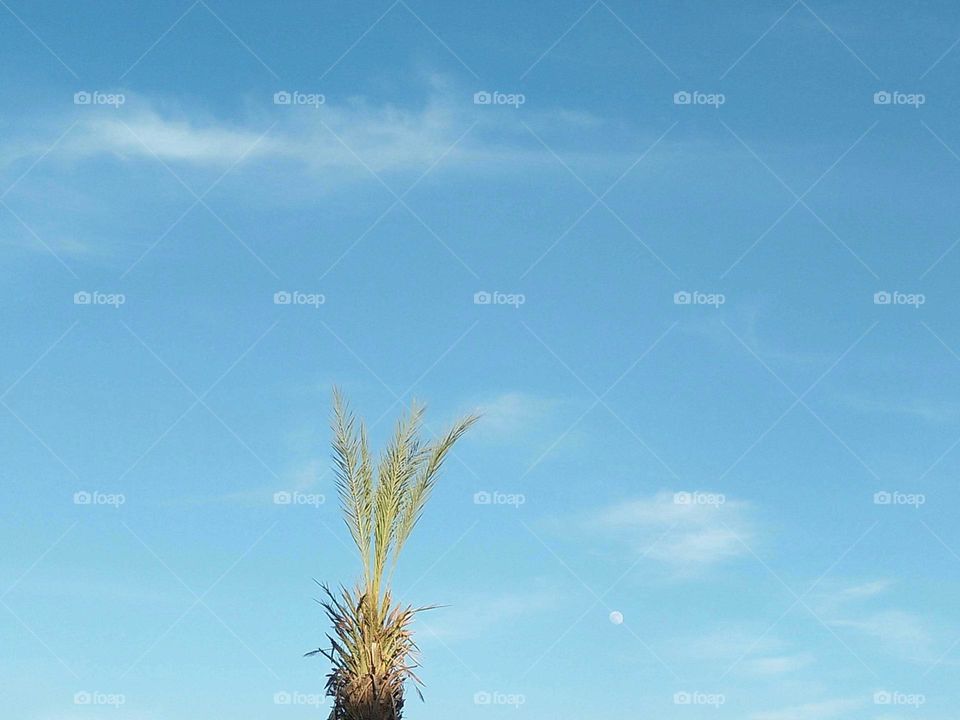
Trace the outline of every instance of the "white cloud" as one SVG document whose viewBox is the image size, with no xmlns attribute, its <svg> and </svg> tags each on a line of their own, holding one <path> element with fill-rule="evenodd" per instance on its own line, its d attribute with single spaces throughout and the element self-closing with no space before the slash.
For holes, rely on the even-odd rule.
<svg viewBox="0 0 960 720">
<path fill-rule="evenodd" d="M 864 598 L 876 597 L 882 594 L 891 587 L 892 583 L 889 579 L 882 579 L 843 588 L 837 594 L 836 598 L 842 602 Z"/>
<path fill-rule="evenodd" d="M 498 438 L 511 437 L 542 427 L 544 421 L 559 404 L 556 400 L 538 397 L 520 392 L 507 392 L 477 403 L 477 409 L 482 415 L 482 421 L 477 427 L 478 435 Z"/>
<path fill-rule="evenodd" d="M 766 676 L 786 674 L 806 667 L 814 662 L 814 656 L 809 653 L 800 653 L 802 654 L 762 657 L 755 658 L 747 661 L 742 665 L 747 673 Z"/>
<path fill-rule="evenodd" d="M 830 624 L 839 627 L 851 628 L 879 641 L 886 650 L 904 659 L 927 661 L 933 657 L 932 638 L 922 617 L 914 613 L 900 610 L 885 610 L 857 616 L 857 619 L 834 619 Z"/>
<path fill-rule="evenodd" d="M 428 98 L 419 105 L 378 104 L 359 97 L 327 102 L 319 107 L 273 105 L 269 98 L 250 107 L 254 109 L 226 120 L 195 106 L 190 107 L 130 93 L 121 109 L 80 107 L 78 123 L 62 137 L 47 161 L 111 156 L 131 161 L 156 161 L 225 170 L 243 157 L 243 166 L 266 162 L 315 173 L 336 170 L 336 175 L 325 174 L 325 179 L 339 183 L 352 178 L 372 179 L 364 163 L 378 173 L 398 170 L 422 172 L 443 158 L 436 170 L 454 167 L 469 168 L 472 173 L 492 164 L 508 171 L 521 163 L 538 162 L 557 168 L 556 160 L 527 134 L 518 122 L 474 106 L 469 93 L 434 78 Z M 53 122 L 49 116 L 30 124 L 0 147 L 0 165 L 26 161 L 47 151 L 69 121 L 62 117 Z M 538 116 L 550 120 L 552 129 L 577 139 L 586 129 L 601 134 L 605 121 L 588 113 L 556 111 L 549 113 L 526 112 L 524 121 L 536 124 Z M 622 162 L 615 153 L 589 154 L 593 160 Z M 565 154 L 570 160 L 578 154 Z"/>
<path fill-rule="evenodd" d="M 940 424 L 955 422 L 960 414 L 960 404 L 949 400 L 934 398 L 902 397 L 898 398 L 892 397 L 880 398 L 870 397 L 863 395 L 847 394 L 844 398 L 848 405 L 858 411 L 865 413 L 875 413 L 901 415 L 916 418 L 927 423 Z"/>
<path fill-rule="evenodd" d="M 880 643 L 886 651 L 904 660 L 929 661 L 937 655 L 933 649 L 933 637 L 924 618 L 914 612 L 893 608 L 870 609 L 866 604 L 882 598 L 891 588 L 893 584 L 890 580 L 882 579 L 843 587 L 830 592 L 821 593 L 815 600 L 819 613 L 830 626 L 853 630 Z"/>
<path fill-rule="evenodd" d="M 87 242 L 81 241 L 68 235 L 59 234 L 55 237 L 44 237 L 42 243 L 33 236 L 28 229 L 13 226 L 13 231 L 10 235 L 0 238 L 0 246 L 11 246 L 23 250 L 41 253 L 49 252 L 44 244 L 54 249 L 59 256 L 84 257 L 94 256 L 102 252 L 102 249 L 98 248 Z"/>
<path fill-rule="evenodd" d="M 266 137 L 257 145 L 258 140 L 263 133 L 224 125 L 206 124 L 162 116 L 153 109 L 146 109 L 131 117 L 98 114 L 84 120 L 66 143 L 67 149 L 82 156 L 111 153 L 126 157 L 151 157 L 155 155 L 166 161 L 186 161 L 196 163 L 218 163 L 226 165 L 240 158 L 247 151 L 252 158 L 277 153 L 281 145 L 277 139 Z"/>
<path fill-rule="evenodd" d="M 864 706 L 864 701 L 859 699 L 831 699 L 831 700 L 792 706 L 778 710 L 755 713 L 750 716 L 751 720 L 828 720 L 839 717 L 845 717 L 848 712 Z"/>
<path fill-rule="evenodd" d="M 595 519 L 599 527 L 629 542 L 649 558 L 680 569 L 685 566 L 695 568 L 711 565 L 749 554 L 749 547 L 755 536 L 748 518 L 750 507 L 746 502 L 725 499 L 721 504 L 691 503 L 677 503 L 673 492 L 660 492 L 653 496 L 622 502 L 605 510 Z"/>
<path fill-rule="evenodd" d="M 129 243 L 101 230 L 105 205 L 98 193 L 108 194 L 116 204 L 108 223 L 114 228 L 125 225 L 114 215 L 127 212 L 144 215 L 138 193 L 163 203 L 169 191 L 184 194 L 157 160 L 162 161 L 196 193 L 207 189 L 229 170 L 217 191 L 259 206 L 286 207 L 315 203 L 318 195 L 383 183 L 399 194 L 428 170 L 432 179 L 475 180 L 482 174 L 504 178 L 542 168 L 547 172 L 564 174 L 562 166 L 510 115 L 473 104 L 472 93 L 438 76 L 426 78 L 424 100 L 413 87 L 413 100 L 396 103 L 360 98 L 330 98 L 320 107 L 274 105 L 270 95 L 249 99 L 244 111 L 214 114 L 201 103 L 126 93 L 126 103 L 120 107 L 70 106 L 69 116 L 58 106 L 15 116 L 0 139 L 0 173 L 11 181 L 26 173 L 16 188 L 17 210 L 43 240 L 43 244 L 8 217 L 10 227 L 0 244 L 46 255 L 51 250 L 70 264 L 72 258 L 95 264 L 110 264 L 129 249 Z M 524 109 L 524 121 L 532 127 L 549 127 L 549 143 L 574 167 L 618 174 L 626 168 L 622 144 L 610 139 L 625 137 L 640 150 L 656 138 L 585 112 Z M 65 224 L 61 221 L 68 214 L 43 215 L 51 197 L 80 211 Z M 145 187 L 151 168 L 161 182 L 155 187 Z M 600 142 L 583 151 L 585 133 Z M 668 138 L 657 147 L 660 158 L 673 140 Z"/>
<path fill-rule="evenodd" d="M 714 663 L 731 663 L 750 653 L 773 653 L 781 651 L 783 647 L 782 641 L 759 624 L 746 626 L 741 624 L 724 623 L 711 632 L 700 633 L 690 640 L 683 643 L 686 647 L 686 653 L 693 659 L 704 660 Z"/>
<path fill-rule="evenodd" d="M 740 673 L 755 676 L 771 676 L 782 675 L 799 670 L 813 663 L 816 657 L 810 652 L 788 654 L 788 644 L 761 623 L 746 624 L 736 623 L 723 623 L 711 632 L 700 633 L 690 639 L 683 639 L 675 643 L 685 661 L 703 662 L 726 668 L 737 668 Z"/>
<path fill-rule="evenodd" d="M 433 104 L 417 111 L 403 111 L 387 106 L 375 107 L 360 105 L 329 107 L 314 111 L 281 107 L 274 118 L 264 117 L 242 123 L 230 123 L 193 113 L 183 114 L 162 113 L 145 101 L 139 110 L 123 113 L 96 112 L 83 119 L 62 142 L 62 150 L 77 159 L 111 154 L 126 159 L 153 160 L 155 156 L 165 162 L 227 168 L 241 159 L 247 164 L 267 160 L 291 163 L 313 170 L 338 169 L 367 173 L 357 156 L 378 172 L 400 167 L 426 167 L 441 155 L 467 126 L 457 124 L 449 112 Z"/>
<path fill-rule="evenodd" d="M 684 324 L 681 330 L 721 345 L 729 347 L 738 353 L 746 352 L 740 343 L 740 339 L 768 364 L 773 364 L 775 370 L 779 372 L 776 362 L 800 367 L 821 366 L 825 369 L 835 358 L 829 351 L 794 347 L 790 343 L 795 342 L 795 338 L 778 336 L 779 322 L 775 314 L 771 314 L 769 298 L 763 296 L 745 297 L 733 311 L 733 320 L 729 322 L 707 316 Z M 731 334 L 731 328 L 736 335 Z"/>
</svg>

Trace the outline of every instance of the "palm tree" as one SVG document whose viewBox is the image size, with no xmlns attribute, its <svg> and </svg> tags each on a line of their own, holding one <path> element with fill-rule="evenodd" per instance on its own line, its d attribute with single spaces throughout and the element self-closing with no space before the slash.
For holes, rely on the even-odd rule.
<svg viewBox="0 0 960 720">
<path fill-rule="evenodd" d="M 362 576 L 352 590 L 342 586 L 336 594 L 323 584 L 325 598 L 321 603 L 333 627 L 329 649 L 319 648 L 306 655 L 323 654 L 334 665 L 327 677 L 326 693 L 334 701 L 329 720 L 401 720 L 406 680 L 411 680 L 420 695 L 420 679 L 414 674 L 418 652 L 410 626 L 416 613 L 429 608 L 394 605 L 390 587 L 398 557 L 419 518 L 435 484 L 445 458 L 459 438 L 476 422 L 477 416 L 471 415 L 456 421 L 448 431 L 430 443 L 419 439 L 424 407 L 414 402 L 408 414 L 399 419 L 394 435 L 381 456 L 375 474 L 363 421 L 358 424 L 339 390 L 333 390 L 333 449 L 337 488 L 347 526 L 360 555 Z"/>
</svg>

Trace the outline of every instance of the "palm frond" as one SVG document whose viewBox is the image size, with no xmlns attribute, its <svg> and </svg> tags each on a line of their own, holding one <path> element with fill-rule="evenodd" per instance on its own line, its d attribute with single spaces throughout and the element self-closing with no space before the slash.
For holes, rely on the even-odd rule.
<svg viewBox="0 0 960 720">
<path fill-rule="evenodd" d="M 396 538 L 405 497 L 411 480 L 423 459 L 418 435 L 425 407 L 413 402 L 409 413 L 398 420 L 393 436 L 382 456 L 379 469 L 375 499 L 373 557 L 374 596 L 379 597 L 380 584 L 391 548 Z"/>
<path fill-rule="evenodd" d="M 471 415 L 456 422 L 444 435 L 425 445 L 419 438 L 425 408 L 414 401 L 408 414 L 401 417 L 374 473 L 364 423 L 358 423 L 339 390 L 334 390 L 333 451 L 337 488 L 345 520 L 362 559 L 362 581 L 352 589 L 342 586 L 335 592 L 322 583 L 323 597 L 318 600 L 333 628 L 327 636 L 328 646 L 309 651 L 306 656 L 323 655 L 333 666 L 327 676 L 326 693 L 334 700 L 329 720 L 401 720 L 406 682 L 411 682 L 422 700 L 417 674 L 419 651 L 410 630 L 416 614 L 436 606 L 415 608 L 394 603 L 389 581 L 402 549 L 421 516 L 445 459 L 455 444 L 478 418 Z"/>
<path fill-rule="evenodd" d="M 421 516 L 425 505 L 439 476 L 440 470 L 446 457 L 456 443 L 480 418 L 476 415 L 470 415 L 455 422 L 445 434 L 425 449 L 424 458 L 418 465 L 416 476 L 408 486 L 402 504 L 402 511 L 397 524 L 393 562 L 395 566 L 403 547 Z"/>
<path fill-rule="evenodd" d="M 365 429 L 361 426 L 359 437 L 355 430 L 355 418 L 339 390 L 334 389 L 333 445 L 336 485 L 347 526 L 364 562 L 365 571 L 370 553 L 370 528 L 373 512 L 373 491 Z"/>
</svg>

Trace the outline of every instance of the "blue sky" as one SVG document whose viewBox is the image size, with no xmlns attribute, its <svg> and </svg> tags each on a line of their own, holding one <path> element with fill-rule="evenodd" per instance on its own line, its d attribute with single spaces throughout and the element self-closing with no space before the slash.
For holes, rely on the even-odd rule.
<svg viewBox="0 0 960 720">
<path fill-rule="evenodd" d="M 409 704 L 409 718 L 702 718 L 764 720 L 955 718 L 958 701 L 960 536 L 955 520 L 960 466 L 960 336 L 958 312 L 960 12 L 951 3 L 697 2 L 356 3 L 191 1 L 142 3 L 0 1 L 0 409 L 2 702 L 9 717 L 37 720 L 324 717 L 322 660 L 302 658 L 327 632 L 312 580 L 349 583 L 357 572 L 329 476 L 329 389 L 339 383 L 382 440 L 412 396 L 429 402 L 431 430 L 476 407 L 486 418 L 458 449 L 396 576 L 397 593 L 412 604 L 446 604 L 419 619 L 426 701 Z"/>
</svg>

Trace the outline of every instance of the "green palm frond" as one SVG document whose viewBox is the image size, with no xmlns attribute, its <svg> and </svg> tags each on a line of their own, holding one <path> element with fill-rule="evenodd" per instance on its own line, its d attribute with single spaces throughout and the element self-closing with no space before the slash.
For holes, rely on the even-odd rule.
<svg viewBox="0 0 960 720">
<path fill-rule="evenodd" d="M 400 418 L 391 439 L 380 458 L 375 478 L 364 425 L 356 420 L 339 390 L 333 391 L 333 451 L 337 488 L 346 523 L 361 556 L 362 582 L 352 589 L 341 587 L 337 594 L 324 585 L 324 599 L 320 601 L 334 630 L 328 637 L 329 649 L 319 648 L 306 655 L 324 655 L 333 665 L 327 679 L 326 692 L 335 701 L 329 720 L 400 720 L 403 711 L 405 682 L 411 681 L 419 694 L 420 681 L 416 674 L 418 651 L 410 628 L 416 613 L 429 609 L 395 605 L 388 585 L 401 551 L 422 514 L 446 457 L 456 443 L 478 419 L 472 415 L 460 420 L 434 441 L 426 444 L 419 438 L 425 409 L 414 401 L 408 414 Z"/>
<path fill-rule="evenodd" d="M 339 390 L 335 388 L 333 400 L 334 414 L 332 426 L 333 432 L 333 450 L 337 491 L 340 498 L 346 523 L 362 557 L 367 558 L 370 553 L 370 530 L 373 517 L 373 481 L 365 430 L 362 425 L 358 436 L 355 429 L 356 421 Z M 365 561 L 364 568 L 366 577 L 367 565 Z"/>
<path fill-rule="evenodd" d="M 408 415 L 398 420 L 394 435 L 383 454 L 378 473 L 375 503 L 373 564 L 374 596 L 377 597 L 391 547 L 395 544 L 399 520 L 410 486 L 410 481 L 414 477 L 423 458 L 418 435 L 421 427 L 424 408 L 414 402 Z"/>
<path fill-rule="evenodd" d="M 456 443 L 478 419 L 474 414 L 456 422 L 446 434 L 425 448 L 423 456 L 416 469 L 416 474 L 405 491 L 397 525 L 394 550 L 393 565 L 396 565 L 400 552 L 421 516 L 425 505 L 439 476 L 439 472 L 447 455 Z"/>
</svg>

